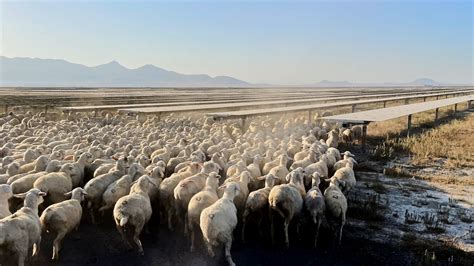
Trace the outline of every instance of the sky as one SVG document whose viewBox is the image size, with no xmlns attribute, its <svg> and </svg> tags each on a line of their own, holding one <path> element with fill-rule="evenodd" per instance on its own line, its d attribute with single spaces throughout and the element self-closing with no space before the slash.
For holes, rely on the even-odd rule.
<svg viewBox="0 0 474 266">
<path fill-rule="evenodd" d="M 430 78 L 442 82 L 473 83 L 474 78 L 473 12 L 473 1 L 369 1 L 331 2 L 315 1 L 303 2 L 271 1 L 222 1 L 218 2 L 150 1 L 131 2 L 123 1 L 0 1 L 0 54 L 9 57 L 30 57 L 64 59 L 71 62 L 94 66 L 115 60 L 129 68 L 136 68 L 146 64 L 151 64 L 170 70 L 187 74 L 227 75 L 254 83 L 281 84 L 308 84 L 324 80 L 362 82 L 405 82 L 420 78 Z"/>
</svg>

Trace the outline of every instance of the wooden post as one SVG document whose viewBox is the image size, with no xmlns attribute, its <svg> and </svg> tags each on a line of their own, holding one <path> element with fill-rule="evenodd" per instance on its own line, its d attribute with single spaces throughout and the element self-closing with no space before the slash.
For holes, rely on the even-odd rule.
<svg viewBox="0 0 474 266">
<path fill-rule="evenodd" d="M 426 102 L 427 97 L 423 97 L 423 101 Z"/>
<path fill-rule="evenodd" d="M 247 123 L 246 119 L 247 121 L 246 117 L 244 117 L 241 119 L 242 125 L 242 130 L 245 134 L 245 132 L 247 128 L 246 121 Z"/>
<path fill-rule="evenodd" d="M 45 108 L 45 115 L 46 115 L 48 111 L 48 107 L 50 106 L 46 105 Z"/>
<path fill-rule="evenodd" d="M 454 112 L 456 115 L 457 111 L 457 104 L 455 104 L 454 107 Z"/>
<path fill-rule="evenodd" d="M 362 144 L 365 149 L 366 146 L 367 130 L 367 126 L 365 123 L 362 128 Z"/>
<path fill-rule="evenodd" d="M 437 101 L 439 99 L 439 95 L 437 95 L 436 98 Z"/>
<path fill-rule="evenodd" d="M 8 112 L 9 105 L 7 103 L 5 106 L 5 114 L 9 113 Z"/>
<path fill-rule="evenodd" d="M 383 107 L 386 108 L 387 101 L 383 101 Z"/>
<path fill-rule="evenodd" d="M 405 99 L 405 104 L 408 104 L 409 103 L 409 99 L 407 99 L 409 98 Z"/>
<path fill-rule="evenodd" d="M 351 107 L 351 112 L 354 113 L 356 109 L 356 105 L 354 103 Z"/>
<path fill-rule="evenodd" d="M 407 128 L 407 137 L 410 137 L 410 133 L 412 122 L 412 115 L 410 115 L 412 114 L 408 115 Z"/>
<path fill-rule="evenodd" d="M 439 124 L 438 123 L 439 115 L 439 108 L 436 108 L 435 111 L 435 125 Z"/>
<path fill-rule="evenodd" d="M 308 112 L 308 120 L 311 124 L 312 120 L 312 112 L 310 109 Z"/>
<path fill-rule="evenodd" d="M 467 109 L 471 109 L 472 107 L 472 101 L 468 101 L 467 108 Z"/>
</svg>

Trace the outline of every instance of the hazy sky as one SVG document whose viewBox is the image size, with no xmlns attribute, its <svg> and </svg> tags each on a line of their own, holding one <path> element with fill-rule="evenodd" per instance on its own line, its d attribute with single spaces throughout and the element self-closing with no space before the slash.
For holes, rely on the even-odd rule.
<svg viewBox="0 0 474 266">
<path fill-rule="evenodd" d="M 261 83 L 302 84 L 324 80 L 348 80 L 358 82 L 407 81 L 422 77 L 426 77 L 445 82 L 473 82 L 474 71 L 473 18 L 473 1 L 425 1 L 303 2 L 293 3 L 280 1 L 250 2 L 120 2 L 104 1 L 92 3 L 88 1 L 2 2 L 1 0 L 1 54 L 10 57 L 18 56 L 25 57 L 58 58 L 91 66 L 117 60 L 126 67 L 135 68 L 145 64 L 150 64 L 183 73 L 205 73 L 211 75 L 228 75 L 251 82 Z"/>
</svg>

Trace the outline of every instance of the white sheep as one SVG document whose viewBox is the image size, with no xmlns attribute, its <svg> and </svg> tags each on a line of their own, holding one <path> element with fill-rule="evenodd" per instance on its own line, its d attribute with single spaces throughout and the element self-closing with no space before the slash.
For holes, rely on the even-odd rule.
<svg viewBox="0 0 474 266">
<path fill-rule="evenodd" d="M 143 247 L 139 238 L 141 232 L 144 226 L 147 224 L 151 217 L 152 213 L 152 209 L 147 191 L 151 183 L 148 176 L 145 175 L 140 177 L 132 187 L 129 194 L 119 199 L 115 205 L 113 214 L 117 229 L 124 240 L 130 245 L 135 244 L 140 255 L 144 255 Z"/>
<path fill-rule="evenodd" d="M 11 186 L 7 184 L 3 184 L 1 185 L 0 186 L 0 219 L 4 219 L 3 218 L 8 216 L 11 215 L 9 208 L 8 200 L 13 196 L 13 194 Z"/>
<path fill-rule="evenodd" d="M 104 192 L 102 196 L 102 206 L 98 210 L 99 212 L 103 212 L 114 207 L 115 203 L 122 197 L 129 194 L 132 182 L 134 181 L 132 175 L 127 174 L 110 184 Z"/>
<path fill-rule="evenodd" d="M 341 168 L 346 166 L 347 161 L 352 161 L 353 164 L 357 164 L 357 161 L 353 158 L 354 156 L 350 151 L 346 151 L 341 155 L 343 155 L 343 159 L 340 160 L 335 163 L 333 167 L 333 170 L 336 171 Z"/>
<path fill-rule="evenodd" d="M 172 219 L 175 211 L 175 207 L 174 190 L 179 183 L 180 182 L 188 177 L 193 176 L 198 173 L 201 169 L 201 165 L 198 163 L 191 163 L 187 168 L 183 169 L 184 171 L 172 174 L 169 178 L 166 178 L 160 183 L 159 190 L 160 208 L 162 213 L 167 215 L 168 223 L 168 228 L 173 231 Z"/>
<path fill-rule="evenodd" d="M 277 212 L 280 216 L 284 218 L 285 245 L 288 249 L 289 245 L 288 228 L 292 219 L 300 214 L 303 206 L 303 198 L 305 195 L 305 191 L 303 181 L 304 176 L 302 168 L 298 168 L 288 174 L 287 179 L 289 179 L 289 183 L 272 187 L 268 198 L 270 209 L 269 213 L 270 217 L 272 241 L 274 244 L 274 230 L 273 211 Z"/>
<path fill-rule="evenodd" d="M 328 161 L 328 156 L 324 153 L 320 158 L 318 162 L 311 164 L 304 169 L 305 175 L 305 187 L 309 187 L 310 185 L 312 180 L 312 176 L 314 172 L 318 172 L 323 179 L 328 178 L 328 165 L 327 167 Z"/>
<path fill-rule="evenodd" d="M 210 256 L 212 257 L 216 256 L 213 250 L 213 246 L 217 246 L 220 244 L 224 244 L 225 248 L 225 255 L 229 265 L 234 266 L 235 264 L 232 259 L 230 251 L 232 246 L 233 232 L 237 224 L 237 210 L 234 204 L 233 200 L 239 193 L 239 185 L 231 182 L 226 188 L 223 197 L 207 208 L 202 211 L 200 217 L 200 227 Z"/>
<path fill-rule="evenodd" d="M 37 189 L 32 189 L 26 193 L 13 195 L 16 197 L 25 199 L 23 207 L 15 213 L 0 220 L 0 254 L 13 254 L 17 259 L 17 265 L 23 266 L 26 258 L 27 258 L 29 250 L 33 247 L 33 256 L 37 256 L 39 253 L 41 238 L 41 226 L 38 214 L 38 206 L 43 201 L 42 197 L 47 194 Z"/>
<path fill-rule="evenodd" d="M 43 230 L 50 233 L 55 234 L 55 238 L 53 242 L 53 253 L 52 260 L 59 260 L 59 252 L 61 248 L 61 243 L 66 234 L 70 233 L 74 229 L 78 229 L 82 215 L 82 208 L 81 203 L 85 198 L 86 192 L 81 188 L 76 188 L 73 190 L 65 194 L 65 196 L 71 196 L 71 199 L 51 205 L 43 211 L 40 219 Z"/>
<path fill-rule="evenodd" d="M 265 178 L 265 187 L 255 191 L 251 192 L 248 196 L 246 201 L 245 208 L 242 218 L 242 241 L 245 242 L 245 231 L 247 224 L 247 220 L 250 214 L 258 214 L 258 227 L 260 231 L 260 235 L 262 235 L 261 229 L 261 225 L 263 218 L 263 211 L 268 209 L 268 197 L 271 190 L 273 188 L 278 177 L 271 174 L 266 174 L 268 175 L 258 178 L 260 179 Z"/>
<path fill-rule="evenodd" d="M 200 217 L 202 210 L 208 207 L 218 200 L 217 189 L 219 182 L 220 176 L 216 173 L 212 172 L 206 179 L 206 184 L 203 190 L 194 195 L 191 199 L 189 203 L 187 212 L 188 214 L 188 227 L 191 238 L 191 245 L 190 250 L 194 251 L 195 234 L 194 229 L 195 225 L 199 227 Z"/>
<path fill-rule="evenodd" d="M 339 183 L 341 186 L 341 191 L 345 194 L 351 190 L 351 188 L 355 186 L 356 184 L 355 174 L 353 170 L 353 162 L 349 160 L 349 161 L 346 162 L 346 166 L 339 169 L 338 169 L 330 179 L 325 181 L 329 181 L 333 182 L 336 179 L 340 181 Z"/>
<path fill-rule="evenodd" d="M 206 180 L 209 174 L 213 172 L 219 172 L 220 168 L 217 164 L 210 162 L 204 162 L 201 172 L 193 176 L 187 178 L 179 182 L 179 183 L 174 190 L 174 197 L 176 201 L 176 207 L 177 217 L 184 217 L 184 231 L 187 235 L 187 208 L 189 204 L 190 198 L 204 188 Z"/>
<path fill-rule="evenodd" d="M 128 165 L 128 159 L 125 157 L 117 160 L 115 168 L 116 170 L 96 177 L 88 181 L 84 187 L 87 194 L 86 198 L 88 203 L 87 206 L 90 212 L 91 218 L 93 223 L 97 222 L 96 221 L 95 216 L 95 210 L 99 208 L 102 201 L 102 196 L 108 186 L 121 177 L 126 174 L 126 172 Z"/>
<path fill-rule="evenodd" d="M 72 190 L 72 180 L 71 176 L 75 168 L 73 164 L 67 163 L 62 166 L 60 172 L 55 172 L 49 173 L 40 177 L 33 183 L 33 187 L 47 193 L 47 195 L 45 198 L 45 203 L 47 206 L 51 204 L 60 202 L 66 200 L 67 198 L 64 194 Z"/>
<path fill-rule="evenodd" d="M 312 175 L 312 187 L 306 194 L 304 201 L 305 206 L 310 216 L 312 221 L 316 226 L 316 230 L 314 243 L 314 247 L 317 247 L 317 242 L 320 226 L 324 218 L 324 214 L 326 210 L 325 199 L 322 193 L 319 188 L 320 180 L 322 176 L 319 172 L 314 172 Z"/>
<path fill-rule="evenodd" d="M 326 217 L 331 220 L 330 225 L 334 227 L 334 226 L 338 226 L 337 235 L 336 239 L 338 239 L 338 243 L 341 244 L 343 226 L 344 226 L 346 220 L 347 202 L 346 198 L 338 186 L 343 185 L 344 181 L 340 181 L 337 179 L 333 179 L 330 183 L 329 187 L 324 191 L 324 195 L 326 207 Z"/>
</svg>

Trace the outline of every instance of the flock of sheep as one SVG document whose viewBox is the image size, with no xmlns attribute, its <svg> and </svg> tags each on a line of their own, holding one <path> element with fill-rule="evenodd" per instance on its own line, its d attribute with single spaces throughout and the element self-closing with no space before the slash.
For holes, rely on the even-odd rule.
<svg viewBox="0 0 474 266">
<path fill-rule="evenodd" d="M 145 227 L 158 227 L 150 221 L 153 216 L 173 230 L 177 224 L 190 238 L 192 252 L 195 248 L 196 236 L 204 240 L 210 256 L 214 256 L 214 248 L 224 244 L 227 263 L 234 265 L 230 252 L 234 234 L 240 234 L 244 243 L 249 219 L 255 219 L 259 230 L 270 230 L 273 242 L 277 231 L 274 220 L 279 215 L 283 221 L 285 245 L 289 246 L 288 228 L 291 222 L 305 216 L 313 222 L 316 234 L 313 242 L 316 247 L 320 225 L 325 220 L 335 233 L 335 241 L 340 243 L 347 210 L 346 195 L 356 183 L 353 166 L 356 162 L 349 150 L 341 153 L 337 148 L 340 141 L 351 141 L 362 133 L 359 127 L 347 129 L 335 124 L 300 117 L 278 118 L 265 117 L 251 122 L 247 130 L 236 123 L 223 123 L 200 117 L 173 116 L 160 120 L 156 117 L 134 117 L 106 114 L 100 118 L 86 115 L 70 114 L 51 120 L 43 113 L 36 114 L 30 112 L 11 114 L 0 116 L 0 258 L 14 257 L 19 265 L 23 265 L 32 250 L 33 257 L 38 254 L 42 234 L 49 233 L 54 235 L 52 260 L 58 260 L 63 238 L 79 226 L 83 213 L 88 212 L 93 223 L 101 222 L 97 218 L 108 219 L 104 214 L 112 212 L 117 230 L 128 245 L 143 254 L 140 234 Z M 261 222 L 267 214 L 271 225 Z"/>
</svg>

